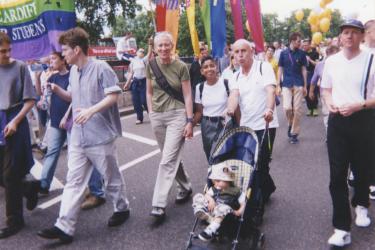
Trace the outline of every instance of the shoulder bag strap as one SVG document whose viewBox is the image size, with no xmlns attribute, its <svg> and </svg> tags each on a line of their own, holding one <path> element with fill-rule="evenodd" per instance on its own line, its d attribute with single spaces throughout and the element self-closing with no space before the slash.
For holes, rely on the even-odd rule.
<svg viewBox="0 0 375 250">
<path fill-rule="evenodd" d="M 156 83 L 158 84 L 160 88 L 164 90 L 167 94 L 179 101 L 183 103 L 184 103 L 184 98 L 182 93 L 176 90 L 170 85 L 157 64 L 156 59 L 152 59 L 154 60 L 150 60 L 149 64 L 155 76 Z"/>
<path fill-rule="evenodd" d="M 224 79 L 224 84 L 226 91 L 228 97 L 230 94 L 229 86 L 228 79 Z"/>
</svg>

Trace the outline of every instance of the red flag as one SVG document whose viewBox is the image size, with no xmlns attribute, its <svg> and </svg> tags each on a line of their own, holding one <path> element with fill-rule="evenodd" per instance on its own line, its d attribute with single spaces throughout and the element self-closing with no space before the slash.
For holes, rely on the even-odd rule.
<svg viewBox="0 0 375 250">
<path fill-rule="evenodd" d="M 164 4 L 157 4 L 156 7 L 156 26 L 157 32 L 164 31 L 165 31 L 166 27 L 166 5 Z"/>
<path fill-rule="evenodd" d="M 242 19 L 242 15 L 241 0 L 231 0 L 230 3 L 231 3 L 232 15 L 233 25 L 234 23 L 235 40 L 237 40 L 243 38 L 244 38 L 243 26 Z"/>
<path fill-rule="evenodd" d="M 260 4 L 259 0 L 245 0 L 244 2 L 249 24 L 250 26 L 252 37 L 254 41 L 256 47 L 256 51 L 257 53 L 265 51 L 264 50 L 264 37 L 263 33 L 262 20 Z"/>
</svg>

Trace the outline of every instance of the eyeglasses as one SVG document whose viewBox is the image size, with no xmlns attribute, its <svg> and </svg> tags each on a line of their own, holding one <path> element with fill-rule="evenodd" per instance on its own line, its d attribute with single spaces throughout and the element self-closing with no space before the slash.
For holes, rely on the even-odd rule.
<svg viewBox="0 0 375 250">
<path fill-rule="evenodd" d="M 205 51 L 207 49 L 205 48 L 200 48 L 200 51 Z"/>
</svg>

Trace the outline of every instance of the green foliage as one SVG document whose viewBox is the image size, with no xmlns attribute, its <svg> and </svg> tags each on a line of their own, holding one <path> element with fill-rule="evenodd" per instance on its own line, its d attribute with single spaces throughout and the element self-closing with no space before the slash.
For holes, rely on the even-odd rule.
<svg viewBox="0 0 375 250">
<path fill-rule="evenodd" d="M 303 9 L 304 14 L 304 18 L 300 23 L 295 19 L 294 14 L 295 11 L 291 12 L 291 15 L 281 22 L 277 18 L 277 14 L 267 14 L 263 15 L 264 36 L 266 41 L 270 42 L 278 40 L 287 43 L 289 35 L 293 32 L 300 32 L 303 38 L 311 38 L 312 34 L 310 29 L 310 25 L 308 24 L 307 19 L 312 9 Z M 339 26 L 343 21 L 341 14 L 338 10 L 334 10 L 332 14 L 330 29 L 327 33 L 323 34 L 326 37 L 333 37 L 339 35 Z"/>
<path fill-rule="evenodd" d="M 304 19 L 300 22 L 297 21 L 294 16 L 294 11 L 291 12 L 291 15 L 284 20 L 280 21 L 277 14 L 263 14 L 262 17 L 264 37 L 266 42 L 281 41 L 287 44 L 289 35 L 293 32 L 300 32 L 304 38 L 311 38 L 310 26 L 307 22 L 307 17 L 309 16 L 311 9 L 303 9 L 304 13 Z M 147 46 L 147 38 L 151 36 L 154 32 L 153 19 L 152 12 L 142 12 L 134 18 L 130 18 L 116 17 L 116 25 L 112 26 L 113 35 L 118 36 L 122 36 L 125 31 L 131 31 L 136 38 L 139 46 L 146 48 Z M 193 51 L 191 41 L 186 11 L 183 9 L 181 13 L 179 25 L 179 32 L 177 46 L 180 56 L 189 56 L 193 55 Z M 325 37 L 333 37 L 339 35 L 339 26 L 343 20 L 339 10 L 334 10 L 332 14 L 331 24 L 329 32 L 324 34 Z M 227 29 L 227 43 L 234 43 L 234 29 L 231 14 L 230 4 L 227 2 L 226 7 L 227 13 L 226 17 Z M 199 10 L 199 5 L 196 5 L 196 11 L 195 20 L 199 41 L 206 41 L 203 24 Z M 245 37 L 251 39 L 251 35 L 246 29 L 246 14 L 244 10 L 242 15 Z"/>
<path fill-rule="evenodd" d="M 132 32 L 137 41 L 138 47 L 146 48 L 148 47 L 147 43 L 149 37 L 153 36 L 154 32 L 154 29 L 152 17 L 152 12 L 142 12 L 134 18 L 129 18 L 117 17 L 116 24 L 112 30 L 113 36 L 123 36 L 125 32 Z"/>
<path fill-rule="evenodd" d="M 107 25 L 107 26 L 112 27 L 116 25 L 116 15 L 120 14 L 123 18 L 134 18 L 137 10 L 141 10 L 141 6 L 135 2 L 137 0 L 105 0 L 101 1 L 93 0 L 75 0 L 77 15 L 78 16 L 77 25 L 85 29 L 89 33 L 91 41 L 94 42 L 98 39 L 103 32 L 103 27 Z"/>
</svg>

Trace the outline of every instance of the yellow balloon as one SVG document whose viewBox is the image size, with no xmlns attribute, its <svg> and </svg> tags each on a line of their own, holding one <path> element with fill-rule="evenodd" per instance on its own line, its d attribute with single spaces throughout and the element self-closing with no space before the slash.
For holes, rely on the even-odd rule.
<svg viewBox="0 0 375 250">
<path fill-rule="evenodd" d="M 326 5 L 326 2 L 323 0 L 321 0 L 320 5 L 321 8 L 324 9 Z"/>
<path fill-rule="evenodd" d="M 295 17 L 298 22 L 301 22 L 302 21 L 304 16 L 304 12 L 301 10 L 297 10 L 295 13 Z"/>
<path fill-rule="evenodd" d="M 312 41 L 316 44 L 320 44 L 321 40 L 322 42 L 323 37 L 321 32 L 315 32 L 312 37 Z"/>
<path fill-rule="evenodd" d="M 319 31 L 319 26 L 317 25 L 311 25 L 310 28 L 311 28 L 311 32 L 314 33 Z"/>
<path fill-rule="evenodd" d="M 325 17 L 321 19 L 319 25 L 320 30 L 325 33 L 325 32 L 329 31 L 330 27 L 330 20 L 327 18 Z"/>
<path fill-rule="evenodd" d="M 327 9 L 324 9 L 322 13 L 321 13 L 323 17 L 325 17 L 331 19 L 332 10 L 329 8 L 325 8 Z"/>
<path fill-rule="evenodd" d="M 318 24 L 319 20 L 319 17 L 317 13 L 313 11 L 311 11 L 309 17 L 308 22 L 309 20 L 309 24 L 313 25 L 316 24 L 314 25 Z"/>
<path fill-rule="evenodd" d="M 322 0 L 324 1 L 326 5 L 334 1 L 332 0 Z"/>
</svg>

